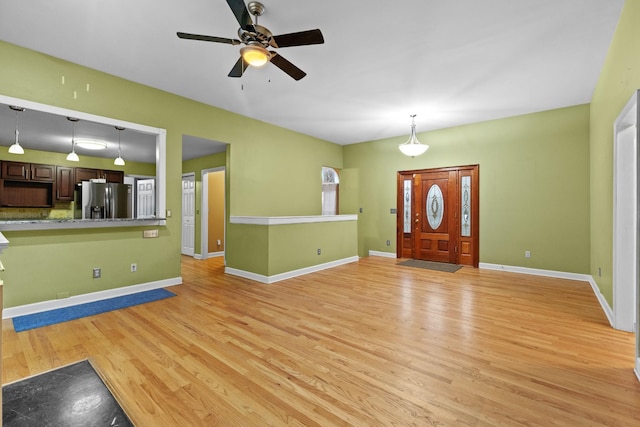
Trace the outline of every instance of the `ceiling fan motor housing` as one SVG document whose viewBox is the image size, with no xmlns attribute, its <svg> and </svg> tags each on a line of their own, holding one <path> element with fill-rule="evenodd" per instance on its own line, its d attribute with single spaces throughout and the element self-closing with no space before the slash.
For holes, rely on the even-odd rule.
<svg viewBox="0 0 640 427">
<path fill-rule="evenodd" d="M 240 28 L 238 30 L 238 35 L 242 42 L 248 45 L 253 42 L 257 42 L 266 48 L 273 45 L 272 38 L 273 40 L 273 34 L 265 27 L 255 24 L 257 25 L 253 25 L 255 31 L 250 31 L 246 29 Z"/>
</svg>

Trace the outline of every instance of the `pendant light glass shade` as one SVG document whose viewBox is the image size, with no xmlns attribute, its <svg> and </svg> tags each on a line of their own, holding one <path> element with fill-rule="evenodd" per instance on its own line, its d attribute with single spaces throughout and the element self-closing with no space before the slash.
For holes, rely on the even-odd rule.
<svg viewBox="0 0 640 427">
<path fill-rule="evenodd" d="M 418 156 L 426 152 L 429 146 L 420 143 L 417 138 L 415 128 L 415 114 L 411 115 L 412 119 L 411 132 L 409 140 L 403 144 L 399 144 L 399 149 L 404 155 L 412 157 Z"/>
<path fill-rule="evenodd" d="M 18 113 L 26 110 L 22 107 L 12 106 L 9 107 L 16 112 L 15 138 L 14 144 L 10 146 L 8 152 L 12 154 L 20 154 L 18 155 L 24 154 L 24 148 L 19 144 L 19 140 L 18 117 Z"/>
<path fill-rule="evenodd" d="M 124 160 L 121 156 L 121 131 L 125 129 L 124 127 L 119 126 L 115 126 L 115 127 L 118 131 L 118 156 L 114 161 L 114 165 L 118 166 L 122 166 L 126 165 Z"/>
<path fill-rule="evenodd" d="M 75 152 L 75 123 L 80 120 L 76 118 L 67 117 L 68 120 L 72 122 L 72 140 L 71 138 L 72 151 L 67 155 L 66 160 L 76 162 L 80 161 L 78 156 Z"/>
</svg>

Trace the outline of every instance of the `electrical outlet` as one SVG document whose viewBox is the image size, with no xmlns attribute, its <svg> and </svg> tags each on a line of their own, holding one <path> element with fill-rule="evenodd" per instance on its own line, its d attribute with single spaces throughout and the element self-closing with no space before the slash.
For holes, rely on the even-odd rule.
<svg viewBox="0 0 640 427">
<path fill-rule="evenodd" d="M 321 255 L 321 250 L 319 247 L 317 250 L 317 255 Z"/>
<path fill-rule="evenodd" d="M 386 246 L 390 246 L 390 240 L 387 240 L 386 242 Z"/>
<path fill-rule="evenodd" d="M 529 251 L 525 251 L 525 258 L 531 258 L 531 252 Z"/>
<path fill-rule="evenodd" d="M 156 229 L 153 229 L 149 230 L 144 230 L 143 233 L 143 238 L 157 238 L 159 235 L 159 231 Z"/>
<path fill-rule="evenodd" d="M 598 277 L 601 277 L 601 267 L 598 267 Z"/>
<path fill-rule="evenodd" d="M 93 271 L 93 277 L 94 279 L 99 278 L 101 278 L 101 268 L 94 268 Z"/>
<path fill-rule="evenodd" d="M 131 266 L 131 272 L 136 272 L 137 270 L 137 265 L 136 263 L 132 263 Z"/>
</svg>

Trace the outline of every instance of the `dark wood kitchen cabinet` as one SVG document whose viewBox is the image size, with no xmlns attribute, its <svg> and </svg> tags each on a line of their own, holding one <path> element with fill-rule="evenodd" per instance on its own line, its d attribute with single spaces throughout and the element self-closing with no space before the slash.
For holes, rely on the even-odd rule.
<svg viewBox="0 0 640 427">
<path fill-rule="evenodd" d="M 124 179 L 124 171 L 105 170 L 85 168 L 81 168 L 75 167 L 75 183 L 80 183 L 83 181 L 88 181 L 92 179 L 104 179 L 108 182 L 117 183 L 123 183 Z"/>
<path fill-rule="evenodd" d="M 1 175 L 2 179 L 21 181 L 51 182 L 55 182 L 55 166 L 46 164 L 37 164 L 21 162 L 7 161 L 3 161 L 2 166 Z"/>
<path fill-rule="evenodd" d="M 56 166 L 56 201 L 70 201 L 74 200 L 74 196 L 75 176 L 73 167 Z"/>
<path fill-rule="evenodd" d="M 35 164 L 23 162 L 2 161 L 0 171 L 0 206 L 5 207 L 36 207 L 47 208 L 53 206 L 53 194 L 55 182 L 55 166 L 43 164 Z"/>
</svg>

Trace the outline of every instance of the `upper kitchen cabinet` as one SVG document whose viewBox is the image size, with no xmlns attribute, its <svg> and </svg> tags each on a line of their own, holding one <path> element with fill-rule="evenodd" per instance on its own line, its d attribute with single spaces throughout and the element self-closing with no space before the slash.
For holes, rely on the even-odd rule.
<svg viewBox="0 0 640 427">
<path fill-rule="evenodd" d="M 51 165 L 26 163 L 24 162 L 4 161 L 2 162 L 1 175 L 2 179 L 9 180 L 23 181 L 46 182 L 55 182 L 55 166 Z"/>
<path fill-rule="evenodd" d="M 81 168 L 75 167 L 75 182 L 80 183 L 83 181 L 89 181 L 92 179 L 104 179 L 108 182 L 113 183 L 123 183 L 124 179 L 124 171 L 105 170 L 85 168 Z"/>
<path fill-rule="evenodd" d="M 75 184 L 74 175 L 74 167 L 56 166 L 56 201 L 70 201 L 74 200 L 74 190 Z"/>
<path fill-rule="evenodd" d="M 49 207 L 53 206 L 53 192 L 55 180 L 55 166 L 51 165 L 26 163 L 22 162 L 5 161 L 1 162 L 0 177 L 0 206 L 7 207 Z"/>
</svg>

